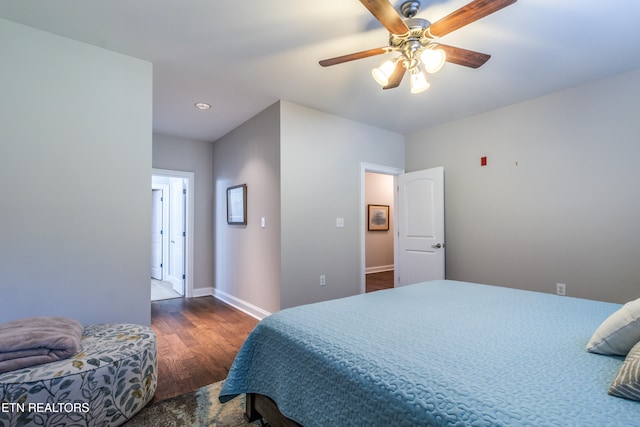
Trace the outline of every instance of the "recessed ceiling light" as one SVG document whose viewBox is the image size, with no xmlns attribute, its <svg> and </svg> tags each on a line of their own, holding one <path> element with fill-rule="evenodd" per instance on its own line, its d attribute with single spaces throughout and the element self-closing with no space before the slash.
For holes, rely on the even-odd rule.
<svg viewBox="0 0 640 427">
<path fill-rule="evenodd" d="M 197 102 L 196 104 L 195 102 L 195 107 L 202 110 L 206 110 L 211 108 L 211 105 L 207 103 L 201 102 Z"/>
</svg>

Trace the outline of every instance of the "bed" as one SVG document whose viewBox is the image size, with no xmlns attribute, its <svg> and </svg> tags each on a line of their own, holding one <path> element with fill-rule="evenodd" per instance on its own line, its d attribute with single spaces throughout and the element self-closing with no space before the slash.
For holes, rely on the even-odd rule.
<svg viewBox="0 0 640 427">
<path fill-rule="evenodd" d="M 432 425 L 470 426 L 607 426 L 636 426 L 640 424 L 640 402 L 609 395 L 608 390 L 626 358 L 587 352 L 585 346 L 601 323 L 622 305 L 479 284 L 445 280 L 428 282 L 283 310 L 266 318 L 259 323 L 239 351 L 219 396 L 222 403 L 240 394 L 247 394 L 248 418 L 263 416 L 273 425 L 298 423 L 304 426 L 409 426 Z M 265 415 L 269 403 L 280 413 Z"/>
</svg>

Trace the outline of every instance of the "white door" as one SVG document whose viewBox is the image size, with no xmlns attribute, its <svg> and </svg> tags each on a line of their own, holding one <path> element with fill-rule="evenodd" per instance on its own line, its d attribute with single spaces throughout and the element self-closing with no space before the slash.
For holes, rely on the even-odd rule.
<svg viewBox="0 0 640 427">
<path fill-rule="evenodd" d="M 170 188 L 170 234 L 169 257 L 169 278 L 173 285 L 173 289 L 181 295 L 184 295 L 184 284 L 185 278 L 184 273 L 186 229 L 185 224 L 185 198 L 186 198 L 183 179 L 176 179 L 171 181 Z"/>
<path fill-rule="evenodd" d="M 151 231 L 151 278 L 162 280 L 162 265 L 163 253 L 162 249 L 163 245 L 162 236 L 163 211 L 162 202 L 163 199 L 162 190 L 154 189 L 152 191 L 152 208 Z"/>
<path fill-rule="evenodd" d="M 442 167 L 407 173 L 398 176 L 398 211 L 396 215 L 397 241 L 396 280 L 399 286 L 432 280 L 444 279 L 445 272 L 444 227 L 444 171 Z"/>
</svg>

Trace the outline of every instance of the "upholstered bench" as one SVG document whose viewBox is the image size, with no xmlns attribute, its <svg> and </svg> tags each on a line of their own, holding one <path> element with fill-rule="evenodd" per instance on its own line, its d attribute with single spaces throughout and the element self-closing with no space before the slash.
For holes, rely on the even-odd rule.
<svg viewBox="0 0 640 427">
<path fill-rule="evenodd" d="M 66 426 L 117 426 L 127 421 L 152 399 L 157 385 L 157 348 L 155 333 L 148 327 L 130 324 L 102 324 L 84 327 L 80 353 L 71 358 L 0 374 L 0 426 L 43 426 L 47 425 Z"/>
</svg>

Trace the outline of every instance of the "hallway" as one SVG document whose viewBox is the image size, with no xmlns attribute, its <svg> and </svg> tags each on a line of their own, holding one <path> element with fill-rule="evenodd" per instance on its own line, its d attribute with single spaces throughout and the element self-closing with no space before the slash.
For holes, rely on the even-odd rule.
<svg viewBox="0 0 640 427">
<path fill-rule="evenodd" d="M 176 298 L 181 298 L 182 296 L 173 289 L 171 282 L 167 281 L 160 281 L 155 279 L 151 279 L 151 301 L 155 301 Z"/>
</svg>

